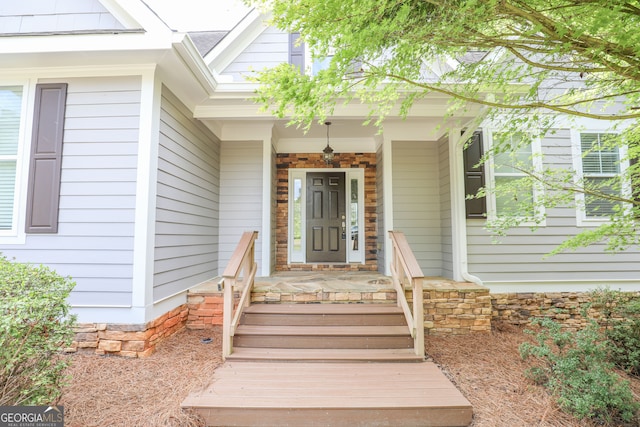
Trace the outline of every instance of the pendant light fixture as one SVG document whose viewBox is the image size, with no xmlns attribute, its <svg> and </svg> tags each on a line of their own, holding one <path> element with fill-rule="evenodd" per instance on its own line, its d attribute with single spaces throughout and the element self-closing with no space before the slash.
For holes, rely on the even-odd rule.
<svg viewBox="0 0 640 427">
<path fill-rule="evenodd" d="M 332 123 L 328 121 L 324 123 L 326 125 L 327 129 L 327 144 L 323 151 L 323 158 L 326 164 L 330 164 L 333 160 L 334 156 L 334 150 L 330 147 L 329 142 L 329 128 L 331 124 Z"/>
</svg>

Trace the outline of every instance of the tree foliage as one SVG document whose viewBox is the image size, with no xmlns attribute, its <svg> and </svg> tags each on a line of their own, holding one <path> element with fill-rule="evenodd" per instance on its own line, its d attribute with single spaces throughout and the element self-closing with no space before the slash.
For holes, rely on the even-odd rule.
<svg viewBox="0 0 640 427">
<path fill-rule="evenodd" d="M 331 56 L 330 65 L 314 75 L 303 73 L 287 63 L 258 74 L 257 100 L 278 117 L 290 117 L 293 123 L 308 127 L 313 122 L 332 114 L 339 103 L 357 100 L 370 104 L 370 117 L 379 123 L 397 107 L 400 115 L 406 115 L 415 101 L 435 92 L 452 97 L 447 115 L 473 102 L 486 107 L 488 115 L 484 123 L 499 122 L 503 132 L 527 135 L 519 140 L 522 145 L 549 134 L 561 116 L 565 128 L 567 117 L 605 121 L 616 136 L 606 142 L 611 146 L 629 148 L 619 162 L 630 167 L 622 168 L 620 176 L 607 181 L 591 181 L 576 179 L 574 170 L 516 165 L 528 178 L 515 184 L 540 187 L 540 196 L 522 201 L 536 206 L 520 207 L 519 212 L 534 212 L 529 216 L 506 216 L 489 224 L 499 233 L 526 220 L 537 224 L 545 218 L 541 207 L 572 206 L 576 194 L 585 194 L 585 201 L 603 199 L 617 203 L 619 207 L 611 215 L 611 221 L 565 242 L 558 250 L 570 249 L 605 240 L 610 250 L 618 250 L 639 243 L 635 219 L 640 213 L 636 188 L 640 188 L 640 166 L 635 162 L 640 155 L 640 34 L 640 4 L 633 0 L 261 0 L 252 0 L 252 4 L 272 10 L 274 25 L 290 32 L 297 32 L 315 59 Z M 487 156 L 516 151 L 518 147 L 497 142 Z M 479 196 L 502 189 L 486 188 Z M 507 194 L 519 188 L 506 188 Z"/>
</svg>

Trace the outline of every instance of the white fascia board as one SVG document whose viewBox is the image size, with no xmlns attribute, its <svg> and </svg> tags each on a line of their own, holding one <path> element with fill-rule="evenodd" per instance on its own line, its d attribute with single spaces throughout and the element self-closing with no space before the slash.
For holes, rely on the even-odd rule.
<svg viewBox="0 0 640 427">
<path fill-rule="evenodd" d="M 115 19 L 122 24 L 125 28 L 129 29 L 138 28 L 144 28 L 142 24 L 136 19 L 131 14 L 127 9 L 123 8 L 118 0 L 99 0 L 100 3 L 106 8 L 108 12 L 112 14 Z M 128 3 L 132 4 L 136 1 L 131 1 Z"/>
<path fill-rule="evenodd" d="M 225 82 L 221 80 L 228 76 L 216 74 L 214 73 L 219 83 L 217 88 L 216 93 L 212 94 L 211 99 L 220 99 L 237 98 L 246 99 L 252 97 L 255 91 L 259 88 L 259 84 L 250 82 Z"/>
<path fill-rule="evenodd" d="M 263 32 L 268 28 L 267 22 L 270 18 L 270 14 L 264 15 L 255 8 L 244 17 L 204 58 L 210 69 L 220 73 L 227 67 Z"/>
<path fill-rule="evenodd" d="M 99 0 L 106 9 L 121 23 L 128 28 L 141 28 L 148 33 L 155 34 L 159 34 L 173 31 L 167 25 L 150 7 L 140 0 Z"/>
<path fill-rule="evenodd" d="M 154 70 L 157 64 L 136 64 L 134 65 L 90 66 L 56 67 L 26 68 L 0 69 L 0 78 L 25 77 L 42 79 L 47 78 L 62 78 L 85 77 L 107 77 L 138 75 L 144 74 Z"/>
<path fill-rule="evenodd" d="M 209 102 L 198 105 L 195 109 L 195 117 L 202 119 L 227 119 L 260 117 L 269 117 L 273 115 L 268 111 L 262 111 L 262 105 L 254 102 L 252 93 L 244 92 L 245 93 L 236 92 L 225 98 L 221 95 L 216 97 Z M 345 105 L 338 102 L 331 117 L 365 119 L 370 116 L 371 107 L 366 104 L 359 103 L 355 101 Z M 435 118 L 441 121 L 447 114 L 447 107 L 428 102 L 414 105 L 407 115 L 408 118 Z M 476 109 L 470 109 L 466 112 L 461 111 L 453 115 L 454 118 L 473 117 L 477 114 Z M 399 107 L 387 114 L 389 118 L 399 117 Z M 218 85 L 217 92 L 222 85 Z M 423 134 L 421 139 L 426 138 Z"/>
<path fill-rule="evenodd" d="M 85 52 L 156 50 L 170 50 L 172 41 L 173 33 L 155 34 L 143 32 L 135 33 L 107 34 L 76 34 L 20 36 L 4 37 L 0 38 L 0 50 L 1 54 L 42 53 Z"/>
<path fill-rule="evenodd" d="M 174 48 L 184 63 L 201 85 L 209 97 L 213 95 L 217 86 L 217 82 L 211 71 L 207 66 L 202 57 L 197 50 L 190 37 L 183 33 L 174 34 Z"/>
</svg>

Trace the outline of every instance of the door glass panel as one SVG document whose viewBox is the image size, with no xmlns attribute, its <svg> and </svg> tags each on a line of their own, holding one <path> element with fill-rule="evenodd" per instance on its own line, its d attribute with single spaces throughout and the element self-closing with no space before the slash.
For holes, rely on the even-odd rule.
<svg viewBox="0 0 640 427">
<path fill-rule="evenodd" d="M 358 236 L 359 232 L 358 227 L 358 220 L 359 216 L 358 207 L 358 179 L 352 179 L 350 189 L 350 226 L 351 250 L 358 251 Z"/>
<path fill-rule="evenodd" d="M 297 178 L 293 180 L 293 243 L 293 251 L 297 252 L 302 250 L 302 210 L 303 206 L 302 199 L 302 179 Z"/>
</svg>

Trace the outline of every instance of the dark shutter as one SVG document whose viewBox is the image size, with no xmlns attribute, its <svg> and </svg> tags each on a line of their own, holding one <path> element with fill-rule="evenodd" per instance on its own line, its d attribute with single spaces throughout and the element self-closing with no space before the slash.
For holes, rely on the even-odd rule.
<svg viewBox="0 0 640 427">
<path fill-rule="evenodd" d="M 638 163 L 638 158 L 634 157 L 629 160 L 630 167 L 634 169 L 631 174 L 630 179 L 631 179 L 631 183 L 632 199 L 635 203 L 635 217 L 640 219 L 640 170 L 637 165 Z"/>
<path fill-rule="evenodd" d="M 304 43 L 298 44 L 298 40 L 300 36 L 300 33 L 289 33 L 289 63 L 296 66 L 300 69 L 301 74 L 304 73 L 305 65 L 305 50 Z"/>
<path fill-rule="evenodd" d="M 26 233 L 56 233 L 58 228 L 59 197 L 62 154 L 62 145 L 66 99 L 67 84 L 40 84 L 36 86 L 34 118 L 27 199 Z"/>
<path fill-rule="evenodd" d="M 465 195 L 475 195 L 479 189 L 485 186 L 485 175 L 484 164 L 479 162 L 483 155 L 482 131 L 476 131 L 468 142 L 466 147 L 463 152 L 464 166 L 465 190 Z M 480 198 L 466 199 L 466 218 L 486 218 L 486 197 Z"/>
</svg>

